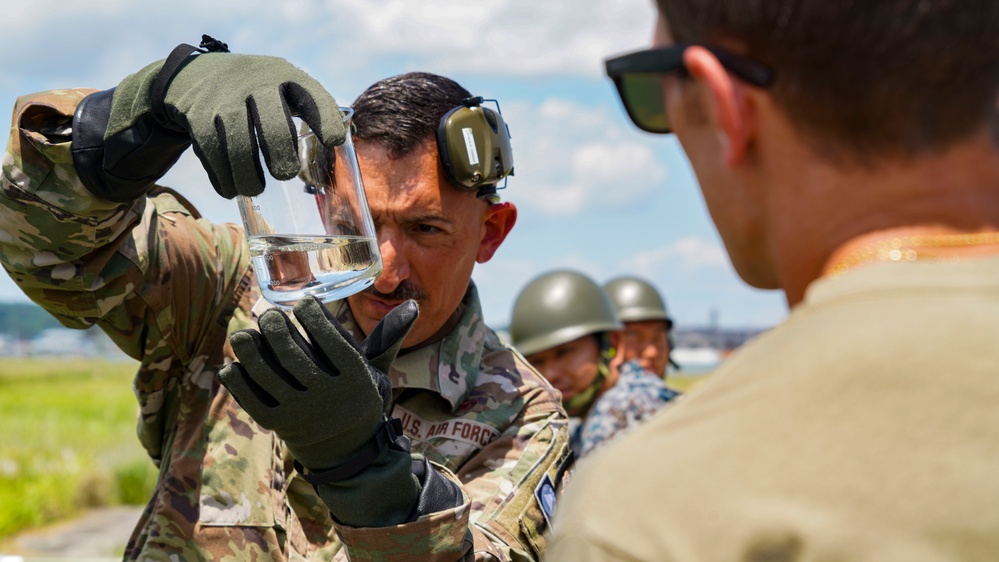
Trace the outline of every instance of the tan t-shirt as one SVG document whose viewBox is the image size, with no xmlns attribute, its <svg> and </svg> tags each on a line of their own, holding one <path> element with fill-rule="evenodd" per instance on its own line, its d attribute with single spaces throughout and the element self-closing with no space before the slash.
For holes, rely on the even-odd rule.
<svg viewBox="0 0 999 562">
<path fill-rule="evenodd" d="M 999 560 L 999 259 L 982 259 L 956 263 L 926 262 L 872 265 L 816 282 L 786 321 L 739 351 L 710 378 L 679 403 L 616 443 L 581 462 L 554 519 L 555 538 L 547 560 L 580 562 L 605 560 L 694 561 L 876 561 Z"/>
</svg>

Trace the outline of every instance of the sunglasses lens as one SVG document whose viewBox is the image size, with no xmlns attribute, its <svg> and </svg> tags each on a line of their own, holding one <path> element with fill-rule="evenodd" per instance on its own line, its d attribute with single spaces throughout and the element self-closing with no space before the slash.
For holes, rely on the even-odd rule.
<svg viewBox="0 0 999 562">
<path fill-rule="evenodd" d="M 619 87 L 623 102 L 636 125 L 645 131 L 657 133 L 667 133 L 671 131 L 664 105 L 665 101 L 661 75 L 652 73 L 625 73 L 619 77 Z"/>
</svg>

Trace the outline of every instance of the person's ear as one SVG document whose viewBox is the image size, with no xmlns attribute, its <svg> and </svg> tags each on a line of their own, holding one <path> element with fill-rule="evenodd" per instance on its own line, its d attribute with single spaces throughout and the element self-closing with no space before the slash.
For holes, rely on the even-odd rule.
<svg viewBox="0 0 999 562">
<path fill-rule="evenodd" d="M 476 263 L 484 263 L 490 260 L 512 229 L 517 219 L 517 210 L 515 204 L 508 202 L 503 202 L 488 205 L 483 220 L 482 236 L 476 258 Z"/>
<path fill-rule="evenodd" d="M 701 46 L 691 46 L 684 51 L 684 65 L 692 77 L 703 85 L 703 91 L 707 93 L 710 111 L 709 118 L 713 120 L 719 135 L 725 164 L 731 166 L 739 164 L 745 156 L 753 130 L 756 126 L 754 101 L 748 94 L 746 86 L 728 72 L 711 52 Z"/>
</svg>

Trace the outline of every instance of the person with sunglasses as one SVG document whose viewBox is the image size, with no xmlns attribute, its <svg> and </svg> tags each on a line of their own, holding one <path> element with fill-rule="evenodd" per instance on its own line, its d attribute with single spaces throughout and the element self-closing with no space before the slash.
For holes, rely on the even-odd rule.
<svg viewBox="0 0 999 562">
<path fill-rule="evenodd" d="M 740 349 L 705 382 L 674 405 L 579 466 L 559 510 L 549 561 L 651 560 L 874 560 L 883 561 L 990 560 L 999 552 L 999 452 L 999 346 L 995 346 L 999 313 L 999 5 L 991 0 L 850 2 L 845 0 L 659 0 L 653 49 L 609 59 L 605 65 L 631 120 L 644 131 L 676 134 L 691 164 L 707 206 L 737 274 L 752 287 L 783 290 L 790 309 L 788 319 Z"/>
</svg>

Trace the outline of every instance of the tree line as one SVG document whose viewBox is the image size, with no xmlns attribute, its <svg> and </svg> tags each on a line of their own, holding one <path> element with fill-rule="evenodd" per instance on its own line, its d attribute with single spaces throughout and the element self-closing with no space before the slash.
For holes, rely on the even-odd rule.
<svg viewBox="0 0 999 562">
<path fill-rule="evenodd" d="M 0 334 L 19 339 L 29 339 L 46 329 L 57 328 L 62 325 L 52 316 L 39 306 L 33 303 L 0 303 Z"/>
</svg>

